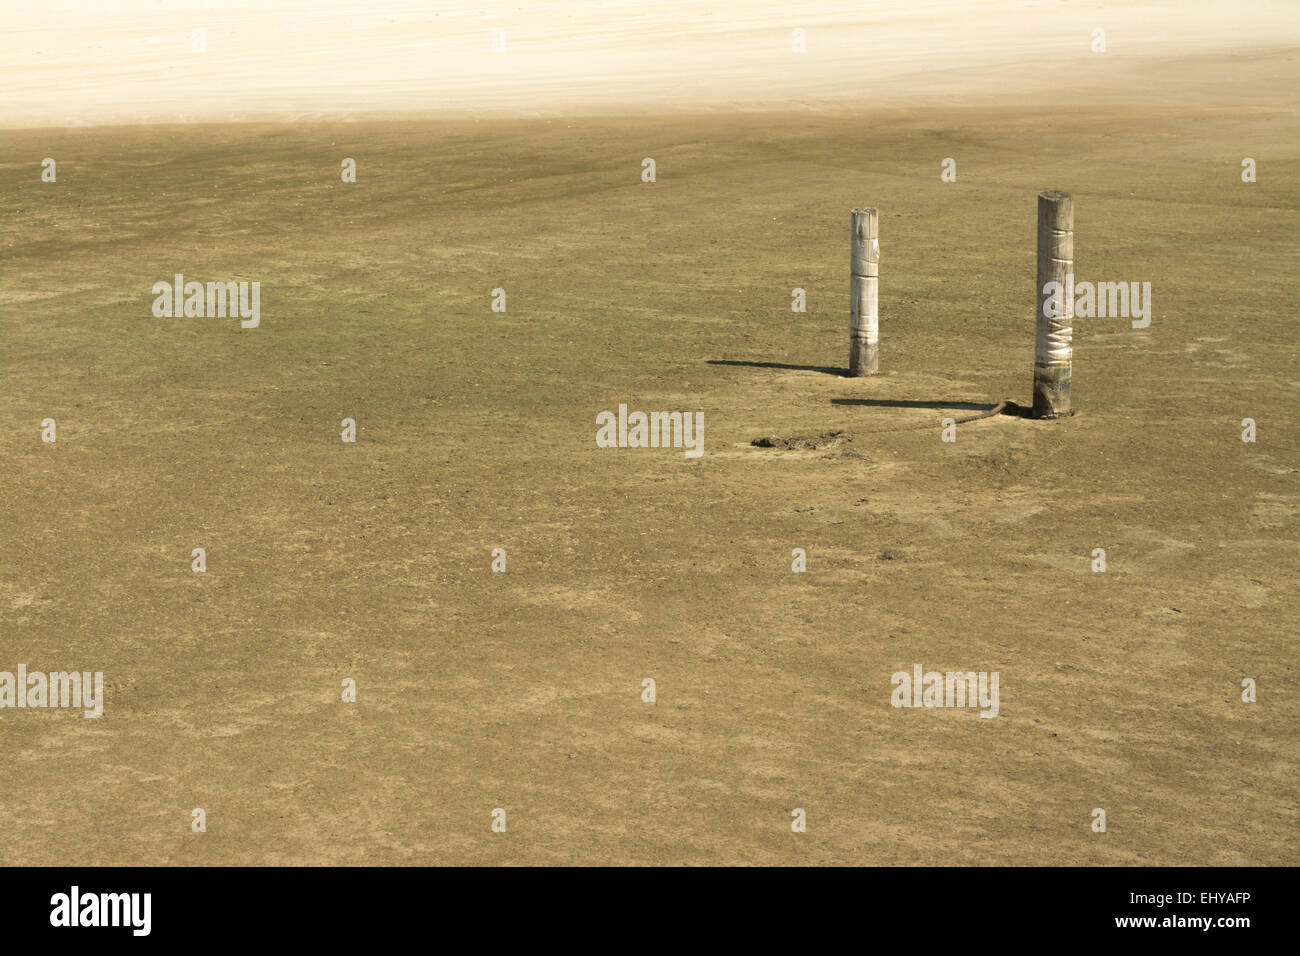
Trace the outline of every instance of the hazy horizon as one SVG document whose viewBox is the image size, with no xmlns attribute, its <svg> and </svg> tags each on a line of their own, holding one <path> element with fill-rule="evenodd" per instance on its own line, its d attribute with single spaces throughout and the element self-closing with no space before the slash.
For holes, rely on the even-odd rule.
<svg viewBox="0 0 1300 956">
<path fill-rule="evenodd" d="M 11 128 L 127 123 L 347 118 L 396 113 L 529 116 L 692 110 L 827 109 L 878 106 L 1079 102 L 1232 105 L 1246 101 L 1239 86 L 1252 83 L 1246 51 L 1285 56 L 1300 39 L 1300 19 L 1293 4 L 1271 0 L 1227 5 L 1208 0 L 1114 3 L 1012 0 L 928 0 L 924 2 L 701 3 L 676 0 L 541 3 L 533 5 L 377 2 L 360 12 L 337 0 L 231 4 L 218 14 L 199 3 L 167 4 L 128 0 L 109 11 L 80 0 L 5 11 L 0 45 L 0 126 Z M 1092 52 L 1093 29 L 1105 30 L 1106 53 Z M 493 29 L 505 30 L 505 52 L 492 51 Z M 806 53 L 792 50 L 795 29 L 805 30 Z M 203 52 L 191 49 L 201 29 Z M 1199 64 L 1180 73 L 1179 61 Z"/>
</svg>

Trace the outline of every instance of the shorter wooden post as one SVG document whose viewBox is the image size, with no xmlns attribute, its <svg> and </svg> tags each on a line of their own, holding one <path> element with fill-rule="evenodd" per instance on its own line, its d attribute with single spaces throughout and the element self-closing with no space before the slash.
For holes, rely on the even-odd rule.
<svg viewBox="0 0 1300 956">
<path fill-rule="evenodd" d="M 853 209 L 851 219 L 852 230 L 851 249 L 851 287 L 850 354 L 849 373 L 853 378 L 877 373 L 879 364 L 878 345 L 878 270 L 879 254 L 878 231 L 878 210 L 873 207 Z"/>
<path fill-rule="evenodd" d="M 1038 194 L 1037 223 L 1037 312 L 1032 415 L 1036 418 L 1055 418 L 1071 415 L 1070 384 L 1072 355 L 1073 291 L 1073 202 L 1071 194 L 1057 190 L 1045 190 Z"/>
</svg>

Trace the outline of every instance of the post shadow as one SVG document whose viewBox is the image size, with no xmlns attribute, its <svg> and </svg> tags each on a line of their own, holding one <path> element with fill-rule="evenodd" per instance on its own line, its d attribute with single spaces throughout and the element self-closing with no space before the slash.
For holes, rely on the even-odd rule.
<svg viewBox="0 0 1300 956">
<path fill-rule="evenodd" d="M 830 400 L 831 404 L 849 406 L 861 406 L 883 408 L 905 408 L 939 410 L 948 409 L 960 411 L 992 412 L 1002 404 L 1001 414 L 1016 417 L 1032 417 L 1032 409 L 1024 407 L 1010 401 L 1002 403 L 935 400 L 935 401 L 855 398 L 837 398 Z"/>
<path fill-rule="evenodd" d="M 731 360 L 708 360 L 709 365 L 807 371 L 844 377 L 849 376 L 849 370 L 845 368 L 824 366 L 804 365 L 769 362 L 762 362 Z"/>
</svg>

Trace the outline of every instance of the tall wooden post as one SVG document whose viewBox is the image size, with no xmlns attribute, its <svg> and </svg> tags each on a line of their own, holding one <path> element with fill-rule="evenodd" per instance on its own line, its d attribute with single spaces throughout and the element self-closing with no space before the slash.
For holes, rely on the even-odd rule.
<svg viewBox="0 0 1300 956">
<path fill-rule="evenodd" d="M 1045 190 L 1038 194 L 1037 223 L 1037 310 L 1032 414 L 1036 418 L 1056 418 L 1071 414 L 1070 387 L 1074 309 L 1073 294 L 1073 200 L 1071 194 L 1057 190 Z"/>
<path fill-rule="evenodd" d="M 855 377 L 878 373 L 879 363 L 878 348 L 878 270 L 879 254 L 878 231 L 878 210 L 872 207 L 854 209 L 852 213 L 850 323 L 850 354 L 849 375 Z"/>
</svg>

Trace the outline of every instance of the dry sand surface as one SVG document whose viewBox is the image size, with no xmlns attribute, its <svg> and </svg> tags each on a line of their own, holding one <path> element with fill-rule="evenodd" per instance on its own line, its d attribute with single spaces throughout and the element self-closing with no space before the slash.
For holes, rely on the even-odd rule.
<svg viewBox="0 0 1300 956">
<path fill-rule="evenodd" d="M 551 17 L 521 8 L 505 19 L 518 76 L 439 63 L 496 23 L 492 10 L 451 15 L 445 37 L 358 13 L 359 63 L 387 62 L 393 96 L 343 95 L 332 119 L 7 130 L 0 141 L 0 408 L 0 670 L 102 670 L 107 688 L 101 719 L 62 710 L 0 710 L 0 824 L 2 864 L 296 863 L 1297 864 L 1297 287 L 1298 72 L 1282 4 L 1243 5 L 1238 34 L 1207 4 L 893 4 L 865 15 L 762 3 L 738 21 L 727 4 L 570 4 Z M 224 36 L 252 38 L 259 63 L 219 84 L 141 66 L 156 47 L 106 16 L 96 56 L 49 40 L 70 69 L 6 57 L 5 86 L 46 75 L 51 86 L 3 103 L 8 126 L 326 111 L 331 56 L 291 57 L 285 20 L 213 20 L 205 70 L 218 70 Z M 1152 282 L 1152 324 L 1080 319 L 1075 329 L 1074 418 L 1046 423 L 1002 414 L 959 424 L 955 443 L 940 441 L 940 421 L 1031 398 L 1037 190 L 1074 192 L 1076 271 L 1081 279 Z M 881 376 L 846 378 L 849 209 L 881 208 Z M 703 412 L 705 453 L 597 448 L 595 415 L 618 407 Z M 151 287 L 179 272 L 197 280 L 260 280 L 262 321 L 154 318 Z M 1000 672 L 1000 710 L 891 708 L 891 674 L 928 669 Z M 809 27 L 808 70 L 795 83 L 752 55 L 761 34 L 788 45 L 789 25 Z M 931 23 L 941 50 L 961 48 L 965 22 L 986 30 L 954 75 L 917 45 Z M 464 110 L 460 118 L 354 120 L 377 106 Z M 626 17 L 645 10 L 670 58 L 633 44 Z M 1134 54 L 1124 26 L 1160 17 L 1167 28 Z M 1041 58 L 1068 45 L 1080 51 L 1066 75 L 1042 76 Z M 51 26 L 24 10 L 2 51 Z M 319 49 L 340 32 L 320 16 L 301 27 Z M 428 41 L 427 77 L 393 54 Z M 123 70 L 116 96 L 85 96 L 109 70 Z M 1088 55 L 1088 29 L 1111 24 L 1106 55 Z M 893 100 L 875 104 L 856 81 L 876 75 Z M 358 182 L 340 182 L 341 158 L 357 158 Z M 40 182 L 44 156 L 58 158 L 57 183 Z M 1258 183 L 1240 181 L 1244 156 L 1258 160 Z M 342 418 L 358 422 L 357 443 L 339 441 Z M 957 158 L 958 181 L 940 181 L 942 158 Z M 791 573 L 792 549 L 807 549 L 807 573 Z M 207 833 L 191 833 L 191 809 L 205 808 Z M 791 832 L 791 809 L 807 810 L 807 833 Z M 807 290 L 808 312 L 790 311 L 793 288 Z M 493 288 L 508 290 L 507 312 L 489 309 Z M 190 571 L 193 548 L 207 549 L 207 572 Z M 44 418 L 57 420 L 57 443 L 39 440 Z M 357 703 L 339 700 L 344 678 L 357 680 Z M 565 17 L 594 27 L 566 41 Z M 524 25 L 552 31 L 534 50 Z"/>
</svg>

